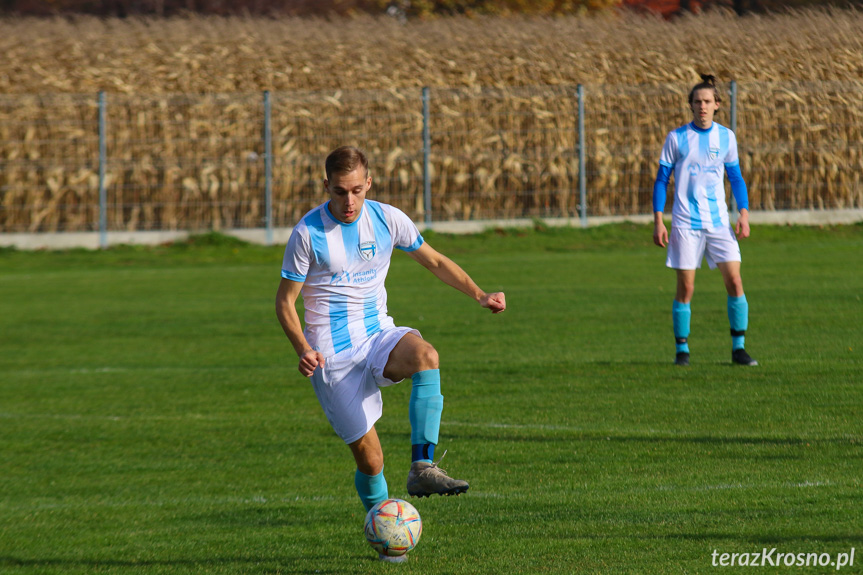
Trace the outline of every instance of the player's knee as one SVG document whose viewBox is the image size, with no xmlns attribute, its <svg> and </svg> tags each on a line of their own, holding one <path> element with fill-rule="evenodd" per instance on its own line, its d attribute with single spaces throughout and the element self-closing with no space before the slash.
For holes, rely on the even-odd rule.
<svg viewBox="0 0 863 575">
<path fill-rule="evenodd" d="M 351 446 L 357 467 L 361 472 L 367 475 L 372 476 L 376 475 L 382 471 L 384 462 L 382 450 L 365 444 L 356 446 L 356 444 Z"/>
<path fill-rule="evenodd" d="M 417 351 L 417 363 L 418 371 L 425 370 L 439 369 L 439 358 L 437 350 L 430 344 L 426 343 Z"/>
<path fill-rule="evenodd" d="M 366 459 L 361 462 L 357 460 L 357 469 L 366 475 L 371 476 L 378 475 L 383 469 L 383 458 L 381 457 L 378 459 Z"/>
<path fill-rule="evenodd" d="M 734 296 L 739 296 L 743 294 L 742 279 L 740 275 L 732 275 L 727 277 L 725 281 L 727 291 L 729 295 Z"/>
<path fill-rule="evenodd" d="M 679 283 L 677 287 L 676 299 L 682 303 L 688 303 L 691 301 L 694 294 L 694 283 Z"/>
</svg>

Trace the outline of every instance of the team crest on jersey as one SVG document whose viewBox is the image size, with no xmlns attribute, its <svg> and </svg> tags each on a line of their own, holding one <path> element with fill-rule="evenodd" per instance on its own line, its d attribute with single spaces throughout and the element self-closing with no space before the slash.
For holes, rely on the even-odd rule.
<svg viewBox="0 0 863 575">
<path fill-rule="evenodd" d="M 359 245 L 359 251 L 362 258 L 367 261 L 371 261 L 376 253 L 376 241 L 369 241 L 363 243 Z"/>
<path fill-rule="evenodd" d="M 719 148 L 715 148 L 711 147 L 710 149 L 709 147 L 709 156 L 711 160 L 715 160 L 718 158 L 720 150 Z"/>
</svg>

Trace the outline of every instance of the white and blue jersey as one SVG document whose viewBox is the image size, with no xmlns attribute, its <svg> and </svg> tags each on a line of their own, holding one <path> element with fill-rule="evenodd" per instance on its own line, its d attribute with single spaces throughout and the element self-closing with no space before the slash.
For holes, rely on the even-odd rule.
<svg viewBox="0 0 863 575">
<path fill-rule="evenodd" d="M 724 176 L 727 169 L 734 197 L 740 209 L 748 208 L 747 190 L 740 171 L 736 136 L 731 130 L 713 121 L 709 129 L 701 129 L 692 122 L 668 133 L 661 153 L 659 171 L 654 189 L 654 211 L 663 211 L 666 197 L 666 189 L 672 169 L 675 181 L 675 193 L 672 211 L 672 226 L 683 229 L 712 230 L 729 226 L 728 210 L 725 199 Z"/>
<path fill-rule="evenodd" d="M 284 254 L 281 276 L 289 280 L 303 283 L 304 333 L 310 345 L 326 358 L 358 344 L 383 329 L 394 326 L 394 321 L 387 315 L 387 296 L 384 285 L 394 247 L 410 252 L 419 248 L 424 241 L 418 229 L 406 214 L 392 206 L 365 199 L 360 216 L 350 225 L 339 221 L 329 213 L 328 202 L 308 212 L 293 230 Z"/>
</svg>

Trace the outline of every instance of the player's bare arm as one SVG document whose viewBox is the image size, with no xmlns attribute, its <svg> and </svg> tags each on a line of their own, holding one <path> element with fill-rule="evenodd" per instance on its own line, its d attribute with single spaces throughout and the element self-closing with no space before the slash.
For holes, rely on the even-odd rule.
<svg viewBox="0 0 863 575">
<path fill-rule="evenodd" d="M 653 240 L 656 245 L 665 248 L 668 241 L 668 234 L 667 229 L 664 223 L 662 212 L 654 212 L 654 227 Z"/>
<path fill-rule="evenodd" d="M 301 323 L 295 305 L 304 284 L 283 278 L 280 283 L 276 298 L 276 313 L 283 330 L 293 346 L 299 358 L 298 370 L 306 377 L 310 377 L 317 367 L 324 365 L 324 357 L 318 352 L 313 350 L 304 336 Z"/>
<path fill-rule="evenodd" d="M 742 208 L 744 209 L 739 210 L 739 214 L 737 222 L 735 226 L 735 232 L 739 238 L 746 238 L 750 236 L 749 214 L 748 209 Z"/>
<path fill-rule="evenodd" d="M 489 309 L 494 313 L 500 313 L 506 310 L 505 296 L 503 292 L 487 293 L 480 288 L 460 266 L 447 257 L 438 252 L 426 242 L 419 249 L 408 253 L 412 258 L 430 271 L 444 283 L 464 293 L 479 303 L 483 307 Z"/>
</svg>

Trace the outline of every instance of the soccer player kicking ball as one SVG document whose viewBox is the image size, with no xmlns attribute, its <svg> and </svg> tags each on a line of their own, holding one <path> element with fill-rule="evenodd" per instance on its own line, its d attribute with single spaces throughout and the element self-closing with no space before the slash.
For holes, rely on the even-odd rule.
<svg viewBox="0 0 863 575">
<path fill-rule="evenodd" d="M 667 248 L 666 266 L 675 269 L 677 274 L 676 294 L 672 309 L 673 326 L 676 343 L 676 365 L 689 366 L 690 352 L 688 344 L 691 313 L 690 304 L 694 290 L 695 273 L 705 255 L 710 269 L 720 268 L 728 295 L 727 305 L 732 341 L 732 363 L 754 367 L 758 363 L 744 350 L 744 340 L 748 322 L 748 305 L 743 289 L 740 271 L 741 255 L 737 237 L 745 238 L 750 235 L 747 189 L 740 170 L 735 133 L 712 120 L 721 100 L 713 76 L 702 75 L 702 82 L 693 87 L 689 95 L 689 103 L 693 116 L 692 122 L 668 133 L 661 153 L 659 169 L 653 191 L 654 227 L 653 241 L 656 245 Z M 726 171 L 740 212 L 734 231 L 730 225 L 723 180 Z M 675 177 L 675 189 L 672 213 L 672 229 L 669 235 L 663 220 L 667 189 L 672 169 Z"/>
<path fill-rule="evenodd" d="M 382 414 L 381 389 L 409 377 L 413 380 L 408 412 L 411 426 L 412 462 L 406 483 L 410 496 L 456 495 L 469 490 L 468 482 L 451 478 L 432 460 L 438 440 L 443 402 L 437 351 L 413 328 L 397 327 L 387 313 L 387 294 L 384 285 L 394 247 L 402 250 L 442 281 L 464 293 L 495 314 L 506 310 L 504 293 L 484 293 L 461 267 L 426 243 L 415 225 L 403 212 L 392 206 L 366 199 L 372 183 L 365 154 L 357 148 L 348 146 L 335 149 L 325 160 L 326 179 L 324 185 L 330 200 L 307 213 L 294 229 L 286 247 L 276 301 L 277 317 L 299 357 L 299 371 L 310 379 L 325 414 L 337 435 L 349 446 L 356 462 L 355 487 L 366 510 L 388 498 L 382 449 L 374 425 Z M 294 302 L 302 292 L 305 330 L 301 324 Z"/>
</svg>

